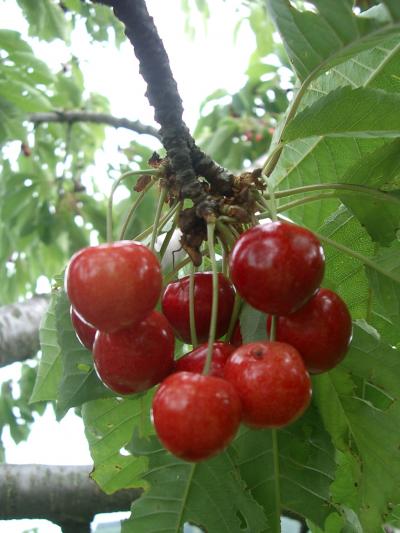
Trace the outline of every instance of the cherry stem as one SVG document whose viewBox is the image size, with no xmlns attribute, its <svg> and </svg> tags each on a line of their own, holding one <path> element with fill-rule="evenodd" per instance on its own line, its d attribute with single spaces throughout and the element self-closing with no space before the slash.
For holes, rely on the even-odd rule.
<svg viewBox="0 0 400 533">
<path fill-rule="evenodd" d="M 216 220 L 216 228 L 218 232 L 221 236 L 224 242 L 225 242 L 231 247 L 233 246 L 236 241 L 236 239 L 230 228 L 222 221 L 220 216 L 220 218 Z"/>
<path fill-rule="evenodd" d="M 385 192 L 383 192 L 377 189 L 361 185 L 341 183 L 324 183 L 322 184 L 316 184 L 297 187 L 275 192 L 275 198 L 282 198 L 288 196 L 321 190 L 340 190 L 363 194 L 377 198 L 382 200 L 400 205 L 400 199 Z M 266 194 L 264 198 L 268 198 L 268 194 Z"/>
<path fill-rule="evenodd" d="M 155 181 L 153 179 L 152 181 L 148 183 L 145 187 L 140 193 L 136 200 L 132 205 L 126 217 L 121 230 L 120 236 L 120 240 L 123 240 L 125 238 L 128 227 L 131 220 L 140 204 L 148 190 L 154 185 Z"/>
<path fill-rule="evenodd" d="M 189 277 L 189 317 L 190 327 L 191 343 L 195 349 L 198 345 L 198 341 L 196 329 L 195 318 L 195 302 L 194 298 L 195 298 L 194 292 L 195 286 L 195 273 L 196 269 L 193 263 L 191 265 L 191 271 Z"/>
<path fill-rule="evenodd" d="M 235 295 L 234 304 L 230 321 L 227 333 L 225 339 L 226 342 L 230 342 L 235 326 L 237 322 L 242 304 L 242 300 L 238 292 L 236 292 Z"/>
<path fill-rule="evenodd" d="M 166 223 L 170 220 L 175 213 L 178 208 L 179 204 L 177 204 L 174 206 L 160 219 L 158 227 L 158 231 L 162 231 L 161 230 Z M 147 228 L 142 232 L 135 237 L 134 236 L 134 240 L 139 241 L 143 240 L 144 239 L 149 235 L 151 234 L 154 228 L 154 224 L 153 224 Z"/>
<path fill-rule="evenodd" d="M 203 370 L 203 375 L 207 375 L 209 373 L 211 366 L 213 349 L 213 345 L 215 341 L 218 310 L 218 275 L 217 264 L 215 256 L 214 240 L 215 230 L 215 220 L 207 223 L 207 238 L 209 254 L 212 270 L 212 299 L 211 316 L 209 333 L 207 354 Z"/>
<path fill-rule="evenodd" d="M 179 216 L 183 203 L 179 202 L 177 208 L 175 212 L 174 220 L 171 227 L 166 234 L 162 243 L 162 245 L 159 252 L 160 260 L 162 260 L 169 244 L 176 228 Z"/>
<path fill-rule="evenodd" d="M 168 284 L 175 276 L 181 269 L 191 262 L 191 259 L 188 255 L 185 259 L 178 263 L 175 267 L 169 274 L 165 276 L 164 281 L 164 286 Z M 207 251 L 202 251 L 201 254 L 203 256 L 207 255 Z"/>
<path fill-rule="evenodd" d="M 113 183 L 108 201 L 107 218 L 106 227 L 107 239 L 108 243 L 113 241 L 113 204 L 114 194 L 117 188 L 121 183 L 124 180 L 129 177 L 137 175 L 144 175 L 149 174 L 153 176 L 159 174 L 159 171 L 155 169 L 146 169 L 144 170 L 130 171 L 123 174 Z"/>
<path fill-rule="evenodd" d="M 161 187 L 160 192 L 159 198 L 156 211 L 154 224 L 153 225 L 153 229 L 151 237 L 150 245 L 150 249 L 154 252 L 155 244 L 158 233 L 161 228 L 159 228 L 161 213 L 165 202 L 166 194 L 167 196 L 167 191 L 166 187 Z"/>
<path fill-rule="evenodd" d="M 269 315 L 271 316 L 271 320 L 269 336 L 269 341 L 271 342 L 275 341 L 276 337 L 276 323 L 277 325 L 276 316 L 274 315 Z"/>
<path fill-rule="evenodd" d="M 332 192 L 328 193 L 322 193 L 315 195 L 305 197 L 282 205 L 276 208 L 276 213 L 279 213 L 287 211 L 291 209 L 307 203 L 330 198 L 335 198 L 336 194 Z M 257 215 L 257 219 L 262 218 L 269 215 L 269 212 L 264 212 Z"/>
</svg>

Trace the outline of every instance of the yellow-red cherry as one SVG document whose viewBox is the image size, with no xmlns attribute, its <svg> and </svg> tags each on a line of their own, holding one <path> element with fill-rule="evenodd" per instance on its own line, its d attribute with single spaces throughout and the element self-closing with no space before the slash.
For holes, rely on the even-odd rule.
<svg viewBox="0 0 400 533">
<path fill-rule="evenodd" d="M 74 309 L 71 305 L 70 312 L 71 321 L 78 339 L 81 343 L 84 346 L 90 351 L 92 351 L 95 337 L 97 330 L 82 319 Z"/>
<path fill-rule="evenodd" d="M 288 343 L 295 347 L 301 355 L 309 372 L 314 373 L 326 372 L 340 363 L 347 353 L 352 334 L 352 324 L 351 317 L 346 304 L 335 292 L 329 289 L 321 288 L 304 306 L 294 313 L 285 317 L 277 317 L 276 326 L 276 340 Z"/>
<path fill-rule="evenodd" d="M 175 371 L 179 372 L 183 371 L 199 373 L 201 374 L 203 371 L 206 359 L 208 347 L 208 343 L 204 343 L 185 355 L 175 362 Z M 209 375 L 217 377 L 223 377 L 223 369 L 226 361 L 236 348 L 231 344 L 218 341 L 213 344 L 212 359 Z"/>
<path fill-rule="evenodd" d="M 242 419 L 245 424 L 253 428 L 276 428 L 284 426 L 296 420 L 305 410 L 309 404 L 311 397 L 311 381 L 301 356 L 295 348 L 285 343 L 277 342 L 257 342 L 242 345 L 228 359 L 224 368 L 224 378 L 232 384 L 237 392 L 241 401 L 243 410 Z"/>
<path fill-rule="evenodd" d="M 283 222 L 276 221 L 253 227 L 243 233 L 236 243 L 231 253 L 230 264 L 231 279 L 239 293 L 250 305 L 257 309 L 269 314 L 287 315 L 299 309 L 316 292 L 323 278 L 325 261 L 322 247 L 315 235 L 308 230 L 297 225 Z"/>
<path fill-rule="evenodd" d="M 141 321 L 154 309 L 160 295 L 162 280 L 159 262 L 154 253 L 141 243 L 129 241 L 118 242 L 89 247 L 81 250 L 72 257 L 67 268 L 65 279 L 66 290 L 71 303 L 79 315 L 92 326 L 101 331 L 111 332 Z"/>
<path fill-rule="evenodd" d="M 94 361 L 96 370 L 100 378 L 107 387 L 119 394 L 132 394 L 147 390 L 163 380 L 173 369 L 174 339 L 172 328 L 162 314 L 155 311 L 139 323 L 124 329 L 109 333 L 99 331 L 96 336 L 93 348 Z"/>
<path fill-rule="evenodd" d="M 164 292 L 162 299 L 162 309 L 164 314 L 170 322 L 176 333 L 184 342 L 191 344 L 189 312 L 189 286 L 190 278 L 187 276 L 168 284 Z M 212 295 L 212 272 L 199 272 L 194 275 L 194 313 L 197 337 L 200 343 L 205 342 L 208 338 L 211 317 Z M 227 333 L 233 308 L 235 293 L 232 285 L 229 281 L 223 274 L 218 273 L 218 311 L 216 333 L 216 339 Z"/>
<path fill-rule="evenodd" d="M 178 372 L 169 376 L 162 382 L 153 399 L 153 417 L 155 429 L 160 440 L 167 450 L 176 456 L 185 460 L 195 462 L 207 459 L 222 451 L 233 439 L 239 426 L 241 418 L 241 404 L 238 396 L 233 386 L 223 379 L 217 377 L 189 372 Z"/>
</svg>

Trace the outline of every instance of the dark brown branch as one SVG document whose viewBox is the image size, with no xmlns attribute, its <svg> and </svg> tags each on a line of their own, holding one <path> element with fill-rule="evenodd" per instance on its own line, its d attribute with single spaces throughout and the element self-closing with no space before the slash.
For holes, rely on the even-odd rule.
<svg viewBox="0 0 400 533">
<path fill-rule="evenodd" d="M 227 173 L 207 156 L 199 150 L 182 118 L 183 112 L 182 100 L 179 95 L 177 86 L 170 68 L 168 56 L 155 26 L 153 19 L 149 14 L 144 0 L 96 0 L 100 2 L 113 7 L 115 14 L 124 24 L 126 28 L 125 33 L 133 45 L 135 52 L 140 64 L 140 71 L 147 84 L 147 96 L 151 105 L 155 108 L 155 118 L 161 127 L 160 133 L 174 172 L 181 190 L 181 197 L 190 198 L 196 203 L 206 199 L 203 186 L 197 179 L 197 175 L 202 175 L 207 178 L 216 192 L 228 195 L 232 193 L 232 176 Z"/>
<path fill-rule="evenodd" d="M 71 524 L 71 531 L 79 531 L 76 526 L 73 530 L 73 525 L 90 523 L 95 514 L 130 510 L 131 502 L 137 499 L 142 493 L 141 489 L 132 489 L 120 491 L 112 495 L 107 495 L 99 490 L 95 482 L 90 479 L 89 474 L 92 467 L 86 466 L 13 465 L 9 464 L 0 464 L 0 515 L 3 520 L 29 518 L 46 519 L 61 525 Z"/>
<path fill-rule="evenodd" d="M 37 296 L 23 302 L 0 307 L 0 367 L 8 365 L 17 361 L 22 361 L 35 355 L 39 348 L 39 325 L 47 309 L 49 300 L 47 296 Z"/>
<path fill-rule="evenodd" d="M 139 121 L 131 121 L 125 118 L 118 118 L 108 114 L 76 110 L 71 110 L 69 111 L 60 111 L 36 113 L 32 113 L 28 115 L 28 120 L 35 124 L 55 122 L 61 122 L 71 124 L 78 122 L 86 122 L 109 125 L 115 128 L 124 128 L 140 134 L 146 134 L 161 139 L 158 129 L 143 124 Z"/>
</svg>

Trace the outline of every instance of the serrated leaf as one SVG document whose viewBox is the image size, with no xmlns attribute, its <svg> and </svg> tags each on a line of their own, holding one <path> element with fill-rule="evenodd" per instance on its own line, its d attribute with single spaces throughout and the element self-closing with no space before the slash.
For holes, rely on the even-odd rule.
<svg viewBox="0 0 400 533">
<path fill-rule="evenodd" d="M 70 304 L 65 292 L 61 291 L 58 299 L 56 303 L 56 321 L 58 342 L 60 347 L 63 366 L 62 376 L 57 401 L 57 412 L 59 417 L 63 417 L 69 408 L 81 405 L 88 401 L 100 398 L 106 398 L 114 395 L 112 392 L 104 386 L 97 376 L 93 366 L 93 359 L 91 353 L 85 348 L 81 344 L 78 340 L 71 322 L 70 315 Z"/>
<path fill-rule="evenodd" d="M 39 332 L 41 351 L 41 356 L 34 388 L 30 399 L 30 403 L 53 400 L 57 400 L 58 389 L 61 379 L 62 371 L 61 352 L 57 337 L 55 309 L 59 296 L 57 292 L 53 292 L 47 312 L 43 319 Z"/>
<path fill-rule="evenodd" d="M 137 448 L 141 448 L 141 453 L 146 454 L 149 461 L 149 469 L 144 478 L 152 487 L 133 505 L 131 519 L 123 523 L 122 533 L 148 533 L 152 531 L 171 533 L 182 532 L 185 523 L 195 524 L 209 533 L 260 533 L 266 530 L 267 524 L 262 508 L 254 501 L 236 470 L 229 453 L 225 452 L 210 460 L 194 464 L 185 462 L 174 457 L 163 449 L 156 437 L 137 442 Z"/>
<path fill-rule="evenodd" d="M 396 8 L 391 11 L 392 19 L 379 18 L 381 11 L 377 11 L 358 16 L 352 10 L 353 4 L 352 0 L 309 0 L 316 12 L 306 10 L 301 12 L 297 9 L 287 0 L 267 0 L 268 9 L 283 39 L 286 50 L 299 78 L 303 80 L 309 76 L 314 76 L 323 72 L 361 51 L 365 49 L 371 48 L 392 33 L 400 34 L 400 17 Z"/>
<path fill-rule="evenodd" d="M 89 443 L 90 451 L 94 464 L 94 469 L 91 476 L 106 493 L 110 494 L 118 490 L 130 487 L 145 487 L 148 485 L 141 477 L 147 468 L 147 457 L 136 457 L 128 453 L 127 448 L 135 428 L 147 436 L 152 428 L 149 416 L 152 394 L 148 393 L 139 397 L 123 398 L 112 398 L 87 402 L 82 409 L 82 414 L 85 426 L 85 433 Z"/>
<path fill-rule="evenodd" d="M 277 431 L 277 439 L 276 458 L 279 465 L 279 472 L 274 469 L 274 457 L 273 434 L 272 430 L 251 430 L 243 427 L 233 446 L 237 454 L 236 462 L 240 472 L 256 500 L 265 508 L 269 522 L 275 524 L 285 509 L 311 520 L 322 526 L 325 519 L 334 509 L 330 501 L 329 487 L 334 478 L 335 466 L 332 446 L 328 434 L 323 428 L 317 411 L 310 407 L 298 422 Z"/>
<path fill-rule="evenodd" d="M 353 89 L 347 86 L 335 90 L 319 99 L 309 107 L 297 114 L 287 127 L 284 134 L 283 141 L 287 142 L 302 138 L 317 136 L 346 136 L 361 137 L 376 136 L 380 137 L 400 135 L 400 95 L 383 91 L 378 89 L 362 88 Z"/>
<path fill-rule="evenodd" d="M 315 378 L 316 399 L 326 427 L 330 433 L 334 442 L 345 452 L 357 457 L 360 464 L 357 482 L 357 505 L 347 501 L 345 495 L 340 503 L 353 506 L 353 510 L 358 516 L 365 531 L 378 531 L 389 515 L 388 502 L 392 505 L 400 501 L 400 456 L 398 451 L 400 439 L 400 406 L 399 397 L 400 361 L 398 351 L 381 341 L 367 325 L 360 323 L 354 326 L 354 335 L 349 353 L 339 368 Z M 381 399 L 377 402 L 377 396 L 367 394 L 370 387 L 380 392 Z M 340 496 L 340 492 L 336 492 L 336 497 Z M 340 420 L 340 424 L 335 423 Z"/>
<path fill-rule="evenodd" d="M 360 222 L 368 231 L 372 239 L 384 245 L 388 245 L 396 238 L 397 232 L 400 228 L 400 197 L 371 191 L 369 195 L 358 192 L 346 191 L 339 191 L 339 196 L 343 203 L 353 212 Z M 371 188 L 392 190 L 400 187 L 400 141 L 396 140 L 379 148 L 358 162 L 347 171 L 342 181 L 350 184 L 363 185 Z"/>
</svg>

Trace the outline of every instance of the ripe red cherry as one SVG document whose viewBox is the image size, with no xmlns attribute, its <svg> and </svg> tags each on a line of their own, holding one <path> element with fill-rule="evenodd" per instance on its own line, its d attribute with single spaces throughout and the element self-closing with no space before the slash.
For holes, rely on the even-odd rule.
<svg viewBox="0 0 400 533">
<path fill-rule="evenodd" d="M 322 280 L 324 272 L 324 256 L 322 248 L 318 240 L 310 231 L 293 224 L 281 222 L 271 222 L 248 229 L 242 234 L 233 248 L 230 261 L 231 278 L 240 295 L 252 306 L 268 314 L 288 315 L 302 306 L 317 290 Z"/>
<path fill-rule="evenodd" d="M 118 394 L 130 394 L 147 390 L 165 378 L 173 369 L 174 338 L 172 329 L 164 316 L 154 310 L 149 316 L 139 323 L 124 329 L 109 333 L 103 332 L 97 332 L 93 349 L 94 362 L 97 373 L 105 385 Z"/>
<path fill-rule="evenodd" d="M 110 332 L 130 325 L 140 321 L 152 311 L 156 304 L 160 294 L 162 280 L 159 262 L 154 254 L 146 247 L 140 243 L 128 241 L 121 241 L 82 249 L 72 257 L 67 268 L 65 280 L 66 288 L 71 304 L 82 318 L 98 330 Z"/>
<path fill-rule="evenodd" d="M 300 353 L 308 370 L 313 373 L 318 373 L 327 371 L 339 364 L 346 354 L 351 339 L 352 331 L 351 317 L 345 302 L 334 292 L 328 289 L 319 289 L 316 295 L 307 302 L 304 306 L 294 313 L 286 317 L 277 317 L 276 334 L 276 339 L 294 346 Z"/>
<path fill-rule="evenodd" d="M 92 351 L 95 337 L 97 330 L 90 325 L 83 321 L 79 316 L 71 305 L 70 311 L 71 321 L 78 339 L 81 343 L 84 346 L 90 351 Z"/>
<path fill-rule="evenodd" d="M 186 354 L 175 363 L 175 371 L 184 371 L 197 373 L 201 374 L 203 371 L 207 353 L 208 344 L 206 343 L 199 346 L 192 351 Z M 215 342 L 213 346 L 212 360 L 209 375 L 223 378 L 223 369 L 227 359 L 233 352 L 236 348 L 231 344 L 220 342 Z"/>
<path fill-rule="evenodd" d="M 254 428 L 273 428 L 285 426 L 299 417 L 308 406 L 311 396 L 311 383 L 310 378 L 300 355 L 296 349 L 287 344 L 279 342 L 257 342 L 243 345 L 230 356 L 224 368 L 224 376 L 235 388 L 242 403 L 243 412 L 242 419 L 245 424 Z"/>
<path fill-rule="evenodd" d="M 178 372 L 167 377 L 160 386 L 153 399 L 153 412 L 154 424 L 157 434 L 165 448 L 178 457 L 190 461 L 200 461 L 209 458 L 223 450 L 234 437 L 239 426 L 241 417 L 241 406 L 239 398 L 232 385 L 226 381 L 217 377 L 187 372 Z"/>
<path fill-rule="evenodd" d="M 180 279 L 167 285 L 162 298 L 162 306 L 163 312 L 173 327 L 177 335 L 186 343 L 191 343 L 189 315 L 189 276 Z M 212 272 L 195 273 L 194 288 L 195 320 L 198 341 L 201 343 L 206 341 L 208 337 L 211 317 L 212 295 Z M 235 293 L 232 285 L 223 274 L 218 274 L 218 313 L 216 335 L 217 339 L 227 332 L 233 308 Z"/>
</svg>

